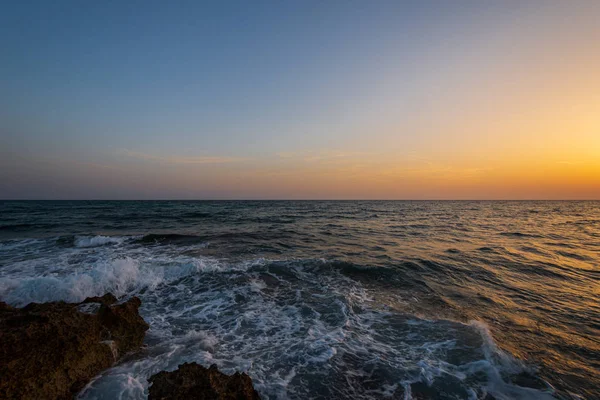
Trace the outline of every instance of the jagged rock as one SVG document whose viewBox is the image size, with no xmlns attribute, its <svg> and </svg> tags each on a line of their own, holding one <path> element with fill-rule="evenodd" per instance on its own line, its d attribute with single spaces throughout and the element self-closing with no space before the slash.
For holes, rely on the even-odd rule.
<svg viewBox="0 0 600 400">
<path fill-rule="evenodd" d="M 251 379 L 247 374 L 238 372 L 230 376 L 221 373 L 214 364 L 208 369 L 196 363 L 183 363 L 177 370 L 170 372 L 162 371 L 150 377 L 149 400 L 178 400 L 182 399 L 203 400 L 256 400 L 261 399 L 253 388 Z"/>
<path fill-rule="evenodd" d="M 110 366 L 120 357 L 126 353 L 140 348 L 148 326 L 137 312 L 141 302 L 135 297 L 121 304 L 116 304 L 117 300 L 111 293 L 101 297 L 88 298 L 81 303 L 56 302 L 40 304 L 32 303 L 23 308 L 13 308 L 0 301 L 0 399 L 59 399 L 72 398 L 93 377 Z"/>
</svg>

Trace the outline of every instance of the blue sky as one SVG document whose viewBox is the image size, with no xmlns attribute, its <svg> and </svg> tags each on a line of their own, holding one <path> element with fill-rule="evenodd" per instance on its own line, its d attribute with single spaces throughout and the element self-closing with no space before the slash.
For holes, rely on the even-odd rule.
<svg viewBox="0 0 600 400">
<path fill-rule="evenodd" d="M 472 109 L 482 108 L 476 117 L 485 119 L 485 126 L 515 112 L 502 103 L 523 94 L 502 87 L 504 82 L 524 81 L 542 65 L 548 65 L 544 51 L 528 59 L 531 49 L 554 51 L 555 41 L 565 39 L 558 49 L 570 49 L 587 33 L 582 49 L 571 55 L 578 65 L 593 67 L 599 58 L 584 58 L 594 48 L 595 27 L 593 15 L 600 8 L 593 3 L 548 1 L 290 2 L 105 1 L 6 2 L 0 17 L 0 44 L 4 60 L 0 65 L 0 167 L 0 189 L 6 198 L 358 198 L 373 194 L 384 198 L 497 196 L 476 182 L 464 190 L 434 182 L 424 186 L 415 185 L 420 178 L 431 179 L 445 169 L 460 174 L 486 170 L 486 152 L 499 146 L 507 151 L 516 146 L 514 124 L 506 135 L 468 127 Z M 561 61 L 551 62 L 556 71 L 535 84 L 542 86 L 564 73 Z M 534 144 L 547 133 L 537 126 L 530 139 Z M 578 133 L 589 148 L 590 127 Z M 375 192 L 365 182 L 379 179 L 382 183 Z M 423 177 L 406 177 L 414 169 L 423 171 Z M 598 193 L 594 186 L 581 194 L 591 197 Z M 522 197 L 545 196 L 543 192 L 522 193 Z M 383 178 L 399 168 L 403 173 Z M 540 105 L 550 110 L 561 104 Z M 565 23 L 560 35 L 553 30 Z M 584 112 L 594 112 L 591 102 Z"/>
</svg>

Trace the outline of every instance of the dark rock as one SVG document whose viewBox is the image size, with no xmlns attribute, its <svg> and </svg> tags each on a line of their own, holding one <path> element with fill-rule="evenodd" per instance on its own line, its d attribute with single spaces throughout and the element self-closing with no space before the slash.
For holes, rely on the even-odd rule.
<svg viewBox="0 0 600 400">
<path fill-rule="evenodd" d="M 82 304 L 91 303 L 98 303 L 106 305 L 111 305 L 117 302 L 118 300 L 112 293 L 108 293 L 100 297 L 97 296 L 93 297 L 89 297 L 85 299 L 82 303 Z"/>
<path fill-rule="evenodd" d="M 92 378 L 103 370 L 109 367 L 121 356 L 140 347 L 148 326 L 137 312 L 141 302 L 135 297 L 122 304 L 114 304 L 118 301 L 113 295 L 109 294 L 101 297 L 89 298 L 78 304 L 59 302 L 40 304 L 32 303 L 23 308 L 14 308 L 0 302 L 0 399 L 57 399 L 72 398 Z"/>
<path fill-rule="evenodd" d="M 253 388 L 251 379 L 247 374 L 238 372 L 230 376 L 221 373 L 214 364 L 208 369 L 196 363 L 183 363 L 176 371 L 170 372 L 162 371 L 150 377 L 149 400 L 177 400 L 181 399 L 204 400 L 256 400 L 260 399 L 257 392 Z"/>
</svg>

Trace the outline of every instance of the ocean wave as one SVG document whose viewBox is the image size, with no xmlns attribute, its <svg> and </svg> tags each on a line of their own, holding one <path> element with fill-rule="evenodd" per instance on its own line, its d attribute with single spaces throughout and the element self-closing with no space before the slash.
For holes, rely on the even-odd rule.
<svg viewBox="0 0 600 400">
<path fill-rule="evenodd" d="M 500 235 L 508 237 L 519 238 L 542 238 L 543 236 L 537 234 L 533 234 L 520 232 L 501 232 Z"/>
<path fill-rule="evenodd" d="M 186 258 L 177 263 L 164 263 L 155 265 L 150 263 L 144 263 L 129 257 L 99 262 L 90 269 L 66 275 L 55 274 L 13 278 L 8 277 L 0 278 L 0 299 L 15 306 L 23 306 L 31 302 L 43 302 L 56 301 L 79 302 L 90 296 L 99 296 L 109 292 L 118 297 L 133 295 L 142 290 L 152 290 L 162 284 L 167 284 L 198 273 L 214 273 L 241 270 L 247 269 L 253 263 L 247 264 L 231 265 L 210 259 Z"/>
<path fill-rule="evenodd" d="M 139 265 L 136 261 L 128 258 L 111 262 L 101 263 L 87 272 L 64 276 L 40 276 L 17 279 L 4 278 L 0 280 L 0 298 L 12 305 L 22 306 L 32 302 L 66 301 L 71 302 L 78 302 L 90 296 L 99 296 L 109 292 L 119 297 L 124 295 L 134 288 L 143 285 L 153 285 L 159 282 L 157 277 L 141 273 Z"/>
<path fill-rule="evenodd" d="M 181 234 L 170 233 L 168 234 L 147 234 L 141 237 L 139 240 L 140 243 L 149 244 L 196 244 L 204 241 L 205 239 L 201 236 Z"/>
<path fill-rule="evenodd" d="M 48 228 L 56 226 L 55 224 L 50 224 L 30 223 L 18 223 L 14 224 L 0 224 L 0 231 L 5 231 L 9 232 L 14 231 L 26 231 L 34 229 L 44 228 Z"/>
<path fill-rule="evenodd" d="M 8 240 L 0 242 L 0 249 L 7 251 L 29 246 L 34 246 L 38 245 L 44 241 L 41 239 L 25 238 L 27 239 L 18 239 Z"/>
<path fill-rule="evenodd" d="M 74 246 L 83 248 L 92 247 L 102 246 L 112 244 L 121 244 L 128 238 L 124 237 L 120 237 L 108 236 L 96 235 L 98 236 L 78 236 L 74 238 Z"/>
<path fill-rule="evenodd" d="M 194 212 L 190 212 L 184 213 L 178 216 L 179 217 L 185 219 L 197 219 L 210 218 L 214 215 L 213 214 L 209 212 L 203 212 L 198 211 Z"/>
</svg>

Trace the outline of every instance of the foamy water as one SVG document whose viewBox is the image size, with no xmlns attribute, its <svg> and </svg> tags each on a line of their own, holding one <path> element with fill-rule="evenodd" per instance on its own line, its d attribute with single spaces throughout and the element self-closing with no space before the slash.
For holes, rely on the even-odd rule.
<svg viewBox="0 0 600 400">
<path fill-rule="evenodd" d="M 592 399 L 597 388 L 598 322 L 598 265 L 596 259 L 598 225 L 594 222 L 577 225 L 578 238 L 570 231 L 530 229 L 537 219 L 547 224 L 551 218 L 537 214 L 557 207 L 555 203 L 536 203 L 537 213 L 530 203 L 322 203 L 318 202 L 246 203 L 120 203 L 9 203 L 2 205 L 0 299 L 14 305 L 57 300 L 75 301 L 109 292 L 123 298 L 139 296 L 142 301 L 141 314 L 150 325 L 145 348 L 97 377 L 78 396 L 83 399 L 144 399 L 147 395 L 147 378 L 158 371 L 176 369 L 183 361 L 218 365 L 223 372 L 247 371 L 263 399 L 345 398 L 358 399 L 400 398 L 537 399 L 580 396 Z M 563 219 L 569 209 L 583 220 L 590 220 L 599 204 L 558 204 L 566 210 L 554 212 Z M 34 224 L 12 221 L 39 212 Z M 556 340 L 581 346 L 560 352 Z M 64 213 L 73 217 L 68 225 L 57 222 Z M 576 322 L 561 314 L 576 311 Z"/>
</svg>

